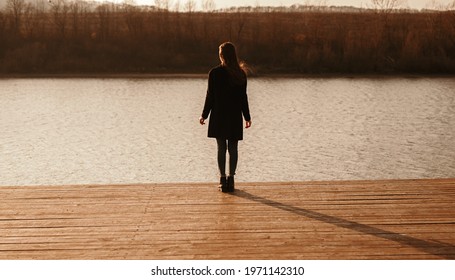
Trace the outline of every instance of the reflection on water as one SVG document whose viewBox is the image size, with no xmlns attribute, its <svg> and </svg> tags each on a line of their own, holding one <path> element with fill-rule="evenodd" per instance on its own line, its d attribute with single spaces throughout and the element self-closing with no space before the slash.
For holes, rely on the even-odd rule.
<svg viewBox="0 0 455 280">
<path fill-rule="evenodd" d="M 0 80 L 0 185 L 139 183 L 156 182 L 212 182 L 217 180 L 215 140 L 206 138 L 207 126 L 199 126 L 198 119 L 204 102 L 206 87 L 206 79 L 169 78 L 165 79 L 10 79 Z M 356 78 L 308 79 L 278 78 L 274 79 L 251 79 L 249 83 L 249 95 L 253 126 L 245 132 L 245 140 L 239 144 L 240 154 L 237 181 L 283 181 L 455 177 L 455 80 L 451 78 L 385 79 Z"/>
</svg>

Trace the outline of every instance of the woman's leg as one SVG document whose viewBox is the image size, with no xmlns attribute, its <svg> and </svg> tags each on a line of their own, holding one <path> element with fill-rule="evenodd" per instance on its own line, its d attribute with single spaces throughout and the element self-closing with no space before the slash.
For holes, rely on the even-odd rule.
<svg viewBox="0 0 455 280">
<path fill-rule="evenodd" d="M 226 176 L 226 154 L 227 146 L 226 139 L 221 139 L 217 138 L 217 144 L 218 152 L 217 156 L 218 166 L 221 178 Z"/>
<path fill-rule="evenodd" d="M 238 140 L 228 140 L 229 161 L 229 174 L 230 176 L 234 176 L 235 175 L 238 159 Z"/>
</svg>

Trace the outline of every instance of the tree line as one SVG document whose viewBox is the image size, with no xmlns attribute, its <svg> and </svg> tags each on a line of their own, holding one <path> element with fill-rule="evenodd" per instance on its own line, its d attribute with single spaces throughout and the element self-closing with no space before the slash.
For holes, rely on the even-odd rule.
<svg viewBox="0 0 455 280">
<path fill-rule="evenodd" d="M 96 4 L 79 1 L 56 0 L 27 3 L 22 0 L 8 0 L 8 6 L 0 11 L 0 74 L 61 74 L 144 73 L 204 73 L 218 62 L 217 46 L 224 41 L 232 41 L 237 45 L 240 55 L 256 74 L 287 74 L 390 73 L 455 74 L 455 11 L 407 12 L 384 12 L 369 10 L 362 12 L 342 12 L 314 10 L 299 11 L 261 10 L 247 12 L 243 10 L 208 12 L 196 11 L 190 6 L 181 11 L 171 10 L 157 6 L 143 7 L 133 5 L 108 3 Z"/>
</svg>

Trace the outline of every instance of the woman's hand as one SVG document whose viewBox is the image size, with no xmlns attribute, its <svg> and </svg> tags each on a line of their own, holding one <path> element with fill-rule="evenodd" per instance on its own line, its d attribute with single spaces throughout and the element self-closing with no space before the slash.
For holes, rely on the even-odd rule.
<svg viewBox="0 0 455 280">
<path fill-rule="evenodd" d="M 250 121 L 246 121 L 245 129 L 246 128 L 247 128 L 251 127 L 252 121 L 251 123 L 251 119 Z"/>
<path fill-rule="evenodd" d="M 205 119 L 201 116 L 199 119 L 200 124 L 203 125 L 205 124 Z"/>
</svg>

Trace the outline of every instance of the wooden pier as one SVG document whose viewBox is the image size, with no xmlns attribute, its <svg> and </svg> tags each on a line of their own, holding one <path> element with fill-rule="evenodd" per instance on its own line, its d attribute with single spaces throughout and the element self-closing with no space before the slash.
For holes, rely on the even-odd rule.
<svg viewBox="0 0 455 280">
<path fill-rule="evenodd" d="M 0 259 L 235 259 L 344 259 L 455 259 L 455 179 L 437 179 L 433 180 L 400 180 L 319 182 L 239 183 L 234 194 L 219 193 L 215 184 L 167 184 L 46 186 L 0 187 Z"/>
</svg>

